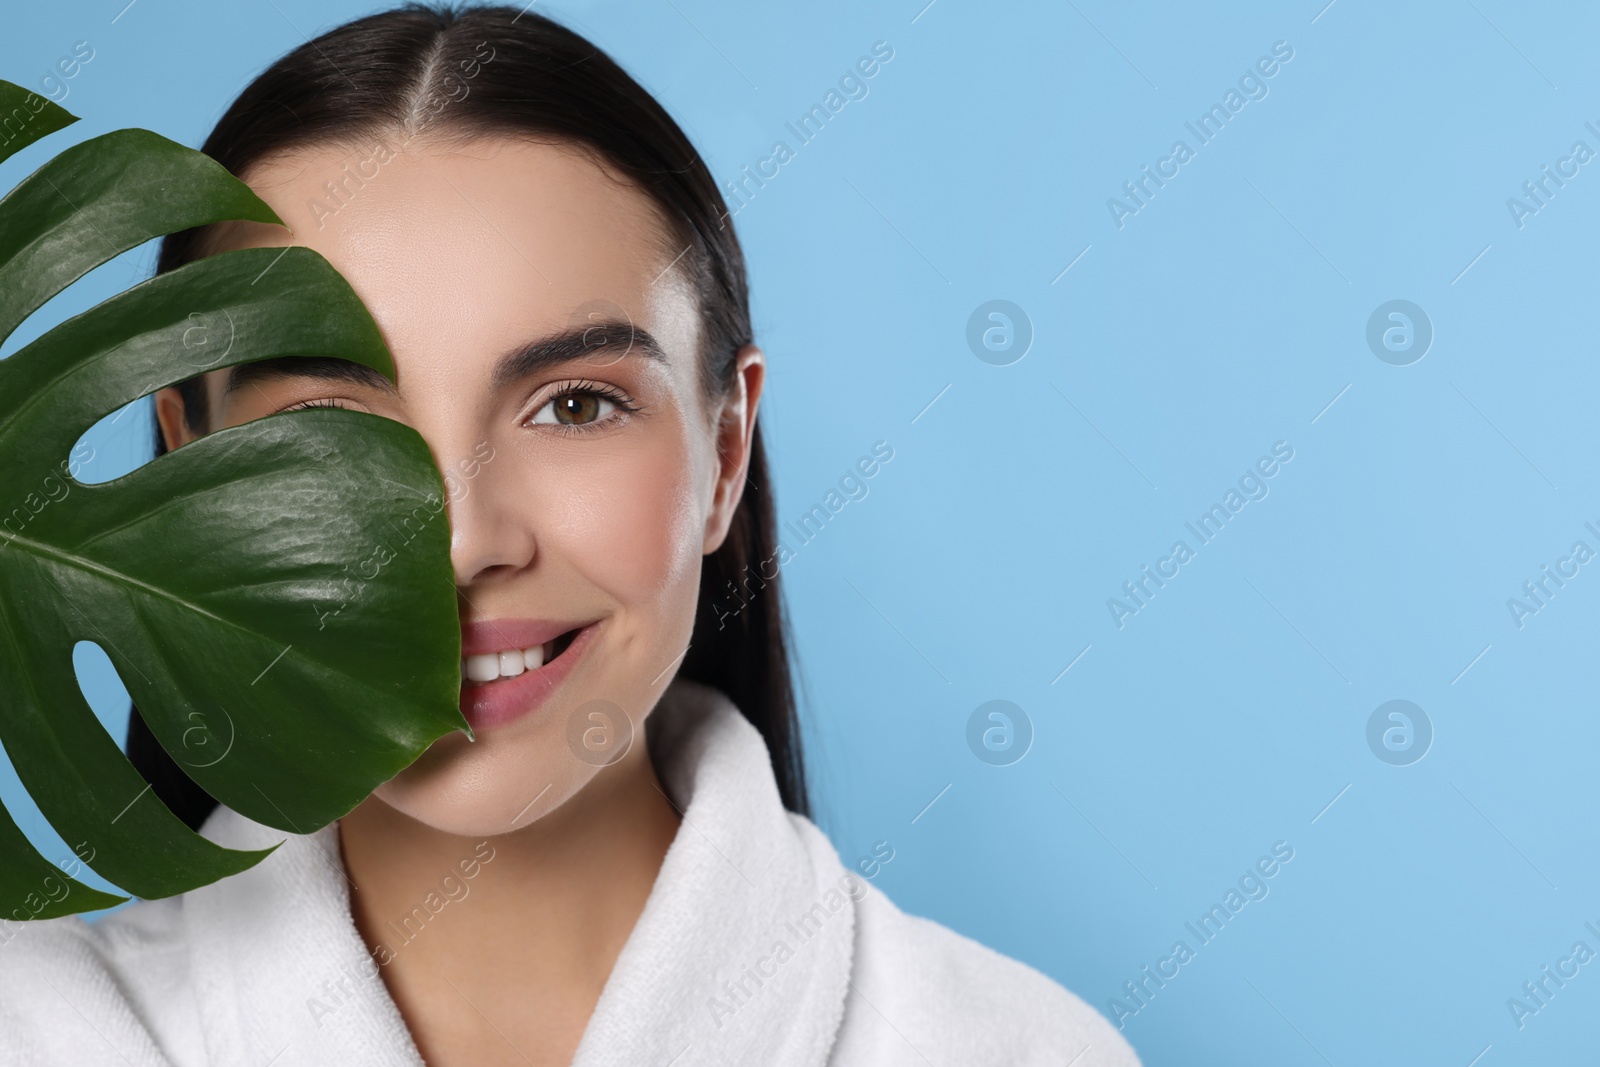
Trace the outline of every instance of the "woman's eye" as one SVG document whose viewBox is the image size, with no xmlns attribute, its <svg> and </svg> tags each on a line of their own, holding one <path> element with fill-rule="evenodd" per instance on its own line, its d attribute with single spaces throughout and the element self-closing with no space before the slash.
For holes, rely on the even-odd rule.
<svg viewBox="0 0 1600 1067">
<path fill-rule="evenodd" d="M 290 411 L 312 408 L 329 407 L 346 408 L 350 407 L 336 398 L 321 398 L 296 403 L 280 409 L 279 413 Z"/>
<path fill-rule="evenodd" d="M 566 427 L 581 427 L 596 424 L 606 419 L 624 408 L 617 400 L 602 393 L 586 389 L 566 391 L 554 397 L 543 405 L 531 420 L 533 424 L 554 425 Z"/>
</svg>

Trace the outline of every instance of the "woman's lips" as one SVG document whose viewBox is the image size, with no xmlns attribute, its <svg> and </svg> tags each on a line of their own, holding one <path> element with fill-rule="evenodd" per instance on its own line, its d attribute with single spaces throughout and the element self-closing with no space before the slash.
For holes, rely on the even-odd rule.
<svg viewBox="0 0 1600 1067">
<path fill-rule="evenodd" d="M 474 731 L 507 725 L 535 711 L 566 678 L 594 641 L 598 623 L 591 623 L 580 628 L 564 651 L 540 667 L 512 677 L 503 677 L 487 683 L 472 684 L 463 680 L 459 707 Z"/>
</svg>

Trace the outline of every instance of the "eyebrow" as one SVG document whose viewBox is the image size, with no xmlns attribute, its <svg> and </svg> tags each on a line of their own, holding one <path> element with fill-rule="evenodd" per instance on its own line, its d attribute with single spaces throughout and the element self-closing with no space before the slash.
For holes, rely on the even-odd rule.
<svg viewBox="0 0 1600 1067">
<path fill-rule="evenodd" d="M 607 320 L 525 343 L 499 357 L 490 376 L 490 390 L 496 393 L 535 373 L 573 361 L 620 350 L 613 358 L 634 354 L 663 364 L 668 362 L 664 349 L 649 332 L 625 321 Z M 301 378 L 346 382 L 394 395 L 396 385 L 374 368 L 352 361 L 326 356 L 284 356 L 231 366 L 224 388 L 224 396 L 255 382 Z"/>
</svg>

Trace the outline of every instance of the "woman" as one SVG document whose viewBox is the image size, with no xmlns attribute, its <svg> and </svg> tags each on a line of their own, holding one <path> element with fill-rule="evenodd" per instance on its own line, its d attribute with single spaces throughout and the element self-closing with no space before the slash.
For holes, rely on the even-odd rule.
<svg viewBox="0 0 1600 1067">
<path fill-rule="evenodd" d="M 1135 1064 L 1131 1049 L 1101 1017 L 1043 975 L 929 921 L 906 915 L 848 867 L 810 821 L 776 573 L 774 522 L 757 416 L 766 364 L 751 335 L 743 261 L 722 198 L 701 159 L 662 108 L 590 42 L 517 8 L 437 9 L 415 5 L 351 22 L 298 49 L 261 74 L 224 116 L 203 149 L 252 186 L 290 228 L 231 222 L 166 238 L 158 271 L 233 248 L 305 244 L 326 256 L 369 306 L 396 360 L 397 385 L 346 361 L 292 358 L 213 371 L 156 395 L 159 453 L 221 428 L 306 405 L 338 405 L 381 414 L 416 428 L 446 475 L 463 640 L 461 705 L 477 736 L 448 735 L 334 826 L 289 841 L 254 869 L 175 899 L 140 902 L 90 927 L 75 918 L 36 924 L 0 953 L 0 1053 L 8 1063 L 428 1064 Z M 163 801 L 218 844 L 261 848 L 285 837 L 211 801 L 159 747 L 134 712 L 128 751 Z M 739 612 L 714 607 L 755 572 L 763 577 Z"/>
</svg>

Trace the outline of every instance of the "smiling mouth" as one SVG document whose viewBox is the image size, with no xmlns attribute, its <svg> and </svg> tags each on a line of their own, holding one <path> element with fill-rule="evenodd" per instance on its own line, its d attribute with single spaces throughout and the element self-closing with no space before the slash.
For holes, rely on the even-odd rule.
<svg viewBox="0 0 1600 1067">
<path fill-rule="evenodd" d="M 510 649 L 499 652 L 463 657 L 461 661 L 462 685 L 466 688 L 471 689 L 547 667 L 567 650 L 584 627 L 578 627 L 563 633 L 543 644 L 521 649 Z"/>
</svg>

